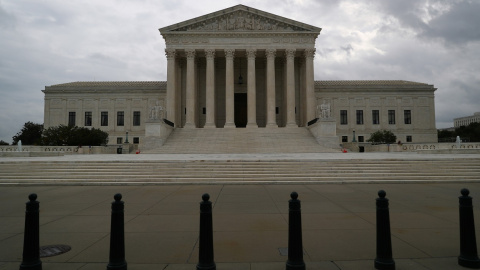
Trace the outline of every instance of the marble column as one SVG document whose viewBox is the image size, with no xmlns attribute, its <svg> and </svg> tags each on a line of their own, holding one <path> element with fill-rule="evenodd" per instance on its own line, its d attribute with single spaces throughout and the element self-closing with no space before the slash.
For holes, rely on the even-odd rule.
<svg viewBox="0 0 480 270">
<path fill-rule="evenodd" d="M 287 49 L 285 53 L 286 59 L 286 93 L 285 97 L 286 101 L 286 127 L 296 127 L 295 116 L 295 96 L 294 65 L 295 49 Z"/>
<path fill-rule="evenodd" d="M 314 64 L 313 62 L 315 54 L 315 47 L 310 49 L 306 49 L 304 53 L 306 63 L 305 64 L 305 94 L 306 102 L 305 100 L 306 108 L 306 122 L 313 120 L 315 118 L 316 102 L 317 104 L 314 89 Z"/>
<path fill-rule="evenodd" d="M 216 128 L 215 121 L 215 98 L 214 67 L 214 63 L 215 51 L 216 50 L 212 49 L 205 50 L 206 58 L 206 119 L 205 128 Z"/>
<path fill-rule="evenodd" d="M 187 59 L 187 63 L 186 86 L 186 119 L 185 128 L 192 128 L 196 127 L 195 120 L 196 111 L 195 88 L 195 52 L 194 48 L 189 50 L 185 50 L 186 55 Z"/>
<path fill-rule="evenodd" d="M 167 113 L 166 118 L 170 121 L 174 122 L 175 126 L 180 126 L 181 123 L 176 123 L 175 115 L 176 107 L 176 77 L 175 73 L 176 69 L 176 61 L 175 56 L 176 54 L 175 49 L 165 49 L 167 60 L 167 98 L 166 96 L 167 102 L 166 107 Z"/>
<path fill-rule="evenodd" d="M 275 108 L 276 103 L 275 94 L 275 63 L 276 49 L 266 49 L 267 65 L 267 80 L 266 84 L 267 86 L 266 90 L 267 94 L 266 101 L 266 106 L 267 122 L 266 127 L 278 127 L 276 120 L 276 112 Z"/>
<path fill-rule="evenodd" d="M 247 52 L 248 63 L 247 72 L 247 111 L 248 109 L 247 118 L 248 116 L 247 128 L 258 127 L 256 120 L 256 86 L 255 69 L 255 65 L 256 49 L 248 49 Z"/>
<path fill-rule="evenodd" d="M 226 84 L 225 89 L 226 93 L 226 98 L 225 102 L 226 108 L 226 119 L 225 128 L 235 128 L 234 117 L 234 70 L 233 65 L 235 49 L 225 49 L 226 67 Z"/>
</svg>

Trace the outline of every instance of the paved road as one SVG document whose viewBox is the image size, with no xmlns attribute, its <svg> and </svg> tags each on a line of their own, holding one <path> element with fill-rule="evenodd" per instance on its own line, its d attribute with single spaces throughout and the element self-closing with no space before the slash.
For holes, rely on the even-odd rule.
<svg viewBox="0 0 480 270">
<path fill-rule="evenodd" d="M 110 220 L 110 205 L 116 192 L 122 193 L 125 207 L 126 258 L 130 269 L 194 269 L 198 256 L 198 232 L 199 204 L 202 193 L 210 193 L 213 204 L 215 260 L 219 269 L 285 269 L 286 257 L 279 252 L 287 246 L 288 214 L 288 203 L 290 192 L 297 191 L 302 204 L 304 258 L 308 269 L 372 269 L 375 256 L 375 200 L 378 190 L 385 189 L 390 200 L 393 252 L 398 269 L 464 269 L 456 264 L 459 251 L 458 198 L 461 188 L 466 187 L 470 189 L 474 202 L 475 216 L 480 216 L 480 184 L 476 183 L 458 184 L 376 184 L 310 185 L 208 185 L 154 186 L 62 186 L 0 187 L 0 269 L 18 269 L 22 254 L 25 203 L 29 193 L 36 192 L 40 203 L 41 245 L 62 244 L 70 245 L 73 249 L 65 254 L 42 259 L 45 269 L 105 269 L 108 259 Z"/>
</svg>

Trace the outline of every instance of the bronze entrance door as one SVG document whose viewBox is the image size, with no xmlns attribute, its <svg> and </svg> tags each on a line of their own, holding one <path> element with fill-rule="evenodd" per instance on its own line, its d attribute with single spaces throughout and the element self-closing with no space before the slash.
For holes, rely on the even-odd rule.
<svg viewBox="0 0 480 270">
<path fill-rule="evenodd" d="M 237 128 L 245 128 L 247 124 L 248 119 L 247 116 L 247 94 L 245 93 L 235 93 L 234 98 L 234 118 L 235 124 Z"/>
</svg>

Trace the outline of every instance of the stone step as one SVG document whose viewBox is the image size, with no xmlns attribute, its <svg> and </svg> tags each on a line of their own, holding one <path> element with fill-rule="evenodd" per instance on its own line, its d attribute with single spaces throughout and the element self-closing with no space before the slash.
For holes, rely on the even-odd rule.
<svg viewBox="0 0 480 270">
<path fill-rule="evenodd" d="M 20 162 L 0 162 L 0 184 L 34 184 L 38 183 L 57 184 L 88 184 L 111 183 L 123 184 L 144 183 L 154 184 L 169 183 L 256 183 L 341 182 L 358 182 L 447 181 L 480 181 L 480 161 L 473 159 L 465 160 L 317 160 L 299 161 L 295 160 L 267 161 L 163 161 L 113 162 L 106 161 L 98 162 L 63 162 L 59 161 L 51 162 L 32 162 L 27 164 Z"/>
<path fill-rule="evenodd" d="M 336 149 L 327 148 L 318 144 L 308 129 L 301 127 L 295 128 L 211 128 L 176 128 L 171 134 L 163 146 L 156 149 L 140 149 L 145 153 L 180 153 L 191 154 L 206 153 L 210 154 L 215 153 L 304 153 L 339 152 L 341 148 Z"/>
</svg>

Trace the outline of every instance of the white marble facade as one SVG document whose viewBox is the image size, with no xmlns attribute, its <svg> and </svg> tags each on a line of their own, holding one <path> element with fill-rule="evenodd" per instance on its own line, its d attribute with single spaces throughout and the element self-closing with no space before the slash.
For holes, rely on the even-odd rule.
<svg viewBox="0 0 480 270">
<path fill-rule="evenodd" d="M 167 82 L 78 82 L 55 85 L 45 87 L 45 127 L 69 123 L 75 116 L 75 125 L 84 126 L 91 118 L 90 126 L 102 129 L 110 133 L 110 143 L 116 143 L 129 130 L 129 136 L 137 142 L 145 138 L 145 122 L 151 119 L 152 107 L 161 106 L 161 116 L 173 122 L 176 128 L 274 128 L 305 127 L 309 121 L 316 118 L 317 106 L 327 102 L 330 107 L 330 117 L 336 121 L 338 139 L 352 141 L 353 131 L 366 140 L 370 133 L 381 128 L 393 130 L 400 141 L 425 142 L 436 141 L 434 98 L 435 89 L 432 85 L 405 81 L 314 81 L 315 41 L 322 29 L 242 5 L 226 9 L 159 29 L 166 43 L 165 53 L 167 61 Z M 123 126 L 118 126 L 118 117 L 122 117 L 123 112 Z M 391 122 L 393 113 L 395 121 Z"/>
</svg>

